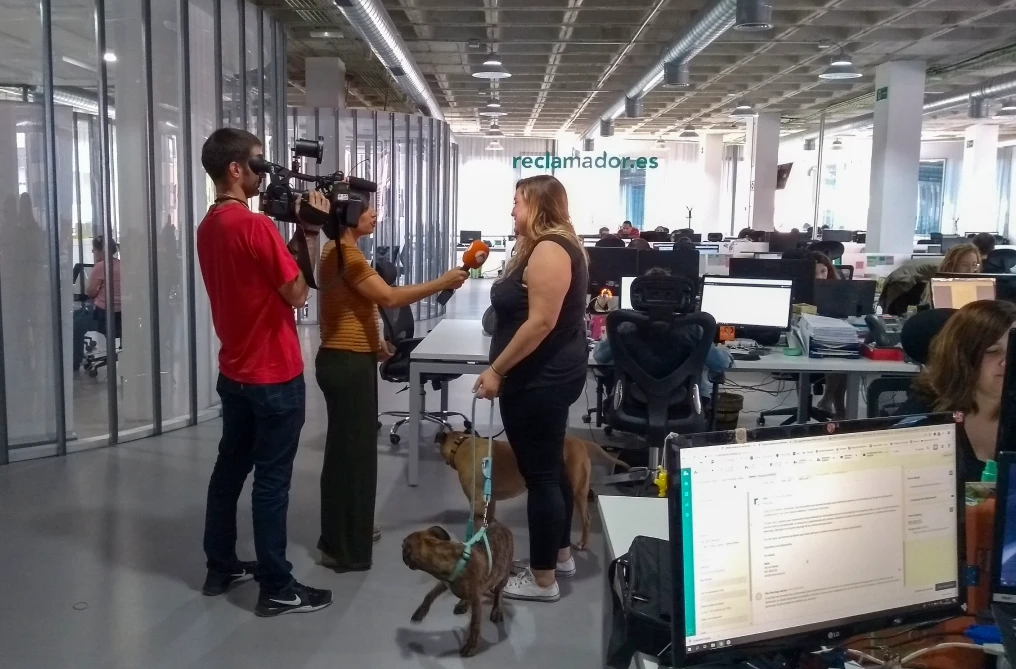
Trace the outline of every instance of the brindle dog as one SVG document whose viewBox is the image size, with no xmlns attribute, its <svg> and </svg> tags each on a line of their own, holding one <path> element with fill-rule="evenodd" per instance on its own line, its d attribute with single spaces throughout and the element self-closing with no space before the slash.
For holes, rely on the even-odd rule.
<svg viewBox="0 0 1016 669">
<path fill-rule="evenodd" d="M 411 618 L 413 622 L 421 622 L 438 596 L 448 589 L 460 600 L 454 610 L 455 614 L 463 614 L 468 610 L 471 614 L 467 638 L 459 653 L 464 657 L 475 655 L 478 649 L 482 612 L 481 597 L 488 592 L 494 594 L 490 620 L 495 623 L 503 622 L 502 592 L 509 578 L 512 557 L 514 552 L 512 532 L 497 521 L 490 523 L 486 531 L 492 555 L 491 561 L 482 542 L 475 543 L 464 571 L 452 582 L 448 582 L 463 551 L 463 543 L 453 540 L 443 528 L 435 526 L 423 531 L 413 532 L 402 543 L 403 561 L 411 569 L 425 571 L 441 581 L 426 596 Z"/>
</svg>

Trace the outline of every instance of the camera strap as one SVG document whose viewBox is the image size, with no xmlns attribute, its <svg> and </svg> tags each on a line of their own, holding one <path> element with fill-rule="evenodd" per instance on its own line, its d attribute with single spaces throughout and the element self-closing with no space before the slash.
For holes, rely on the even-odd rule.
<svg viewBox="0 0 1016 669">
<path fill-rule="evenodd" d="M 302 227 L 297 226 L 296 231 L 290 243 L 291 250 L 295 252 L 295 260 L 308 286 L 313 289 L 318 290 L 314 274 L 314 265 L 311 259 L 305 233 Z"/>
</svg>

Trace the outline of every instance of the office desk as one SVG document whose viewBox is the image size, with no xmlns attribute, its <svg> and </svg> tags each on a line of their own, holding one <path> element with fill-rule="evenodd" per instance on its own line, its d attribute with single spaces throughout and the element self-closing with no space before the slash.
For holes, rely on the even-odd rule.
<svg viewBox="0 0 1016 669">
<path fill-rule="evenodd" d="M 858 418 L 859 395 L 862 376 L 903 375 L 915 375 L 920 371 L 916 364 L 894 361 L 877 361 L 862 357 L 857 359 L 827 358 L 813 358 L 805 356 L 791 356 L 783 355 L 783 347 L 773 347 L 771 353 L 760 357 L 758 361 L 735 360 L 734 365 L 727 373 L 745 372 L 788 373 L 798 375 L 798 412 L 799 420 L 806 420 L 811 399 L 809 375 L 815 373 L 834 373 L 847 374 L 846 410 L 848 419 Z"/>
<path fill-rule="evenodd" d="M 635 536 L 644 536 L 669 540 L 668 515 L 667 500 L 662 498 L 642 498 L 600 495 L 596 499 L 602 521 L 604 542 L 603 611 L 602 630 L 603 634 L 601 656 L 605 661 L 612 623 L 612 614 L 611 584 L 607 577 L 607 567 L 616 558 L 627 553 Z M 634 664 L 641 669 L 656 669 L 657 663 L 637 653 Z"/>
<path fill-rule="evenodd" d="M 425 409 L 421 392 L 421 375 L 425 373 L 464 374 L 479 374 L 487 366 L 490 338 L 484 334 L 480 320 L 443 319 L 413 351 L 410 356 L 409 461 L 407 469 L 408 485 L 417 486 L 419 479 L 420 417 Z M 447 410 L 447 387 L 443 387 L 441 400 L 442 410 Z"/>
</svg>

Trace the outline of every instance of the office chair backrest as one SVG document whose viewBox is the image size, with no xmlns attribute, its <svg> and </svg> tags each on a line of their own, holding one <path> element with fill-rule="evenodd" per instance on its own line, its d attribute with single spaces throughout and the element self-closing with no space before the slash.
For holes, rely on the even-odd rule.
<svg viewBox="0 0 1016 669">
<path fill-rule="evenodd" d="M 715 336 L 716 325 L 712 316 L 705 313 L 678 314 L 672 313 L 665 315 L 619 309 L 607 315 L 607 332 L 614 358 L 615 388 L 608 419 L 611 425 L 620 430 L 645 434 L 649 446 L 661 446 L 668 433 L 672 431 L 687 433 L 705 429 L 705 417 L 694 409 L 698 399 L 693 396 L 705 365 L 705 360 Z"/>
<path fill-rule="evenodd" d="M 909 358 L 922 365 L 926 364 L 929 356 L 931 343 L 934 338 L 941 330 L 950 317 L 955 313 L 956 309 L 928 309 L 916 313 L 908 318 L 904 324 L 900 334 L 900 340 L 902 348 Z"/>
<path fill-rule="evenodd" d="M 984 264 L 981 270 L 984 273 L 1012 273 L 1012 269 L 1016 266 L 1016 249 L 994 249 L 986 256 Z"/>
<path fill-rule="evenodd" d="M 886 417 L 894 415 L 900 406 L 906 402 L 913 379 L 909 377 L 879 377 L 870 383 L 867 390 L 867 418 L 875 418 Z"/>
<path fill-rule="evenodd" d="M 387 259 L 383 259 L 379 257 L 375 266 L 375 270 L 382 279 L 390 286 L 394 286 L 397 281 L 398 275 L 398 270 L 395 264 Z"/>
<path fill-rule="evenodd" d="M 838 241 L 818 241 L 811 243 L 808 247 L 808 251 L 816 251 L 826 255 L 829 259 L 834 261 L 841 258 L 845 251 L 844 244 Z"/>
<path fill-rule="evenodd" d="M 712 242 L 721 242 L 724 238 L 723 233 L 717 232 L 707 233 L 707 241 Z"/>
</svg>

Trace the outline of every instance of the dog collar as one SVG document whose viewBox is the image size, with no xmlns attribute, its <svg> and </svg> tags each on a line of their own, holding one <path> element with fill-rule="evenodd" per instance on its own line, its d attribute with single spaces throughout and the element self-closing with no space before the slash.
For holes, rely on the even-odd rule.
<svg viewBox="0 0 1016 669">
<path fill-rule="evenodd" d="M 449 459 L 453 461 L 458 449 L 471 435 L 463 435 L 455 440 L 453 443 L 453 447 L 450 451 L 450 457 Z"/>
<path fill-rule="evenodd" d="M 471 556 L 473 546 L 482 541 L 488 556 L 488 576 L 492 569 L 492 556 L 488 539 L 486 535 L 486 527 L 483 527 L 475 534 L 464 543 L 463 552 L 456 564 L 451 574 L 447 580 L 448 583 L 454 583 L 462 574 L 465 570 Z"/>
</svg>

